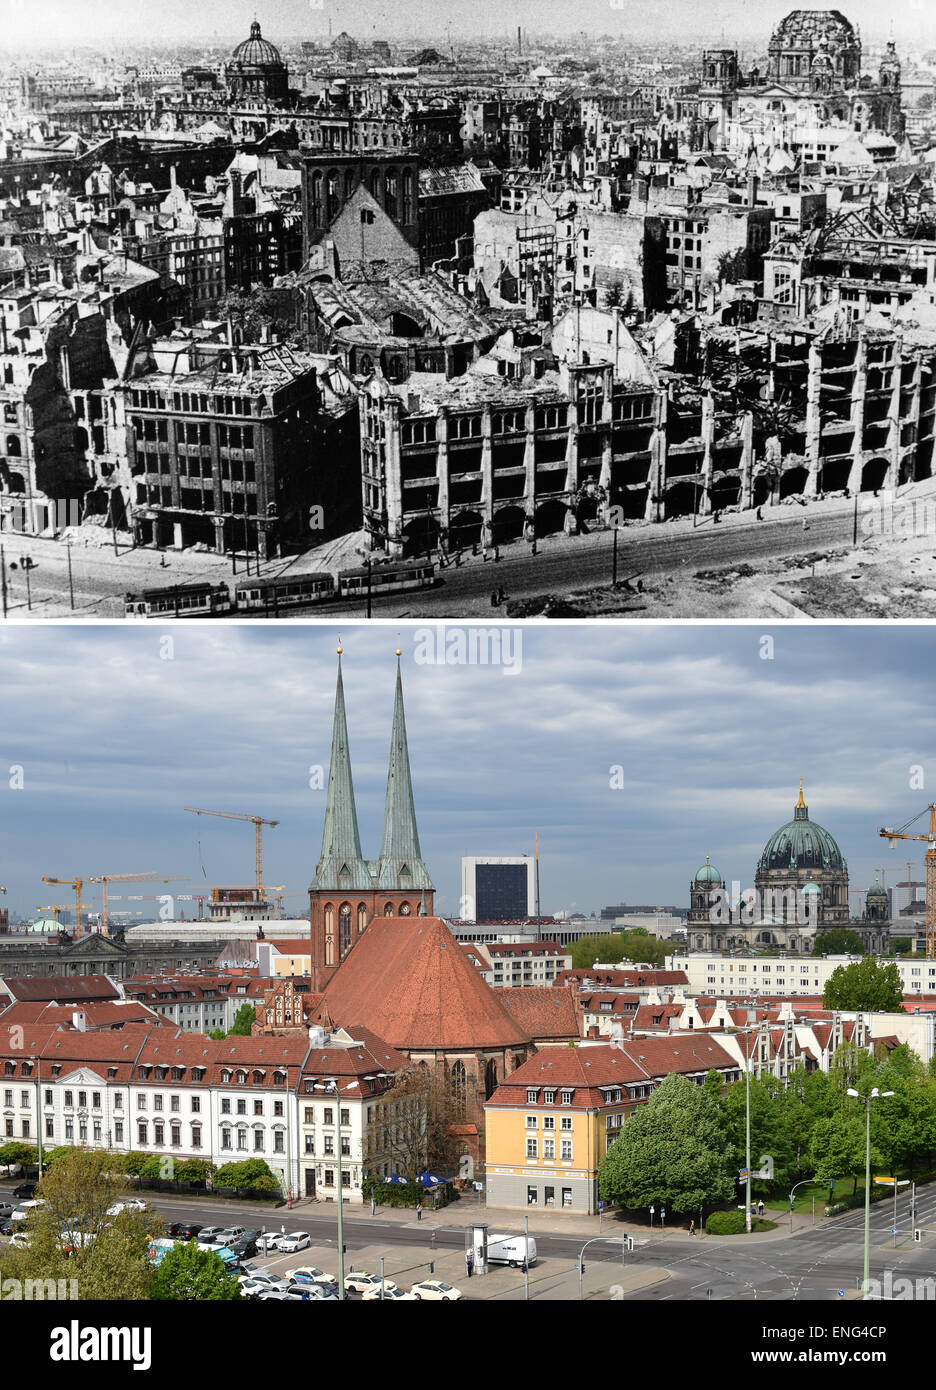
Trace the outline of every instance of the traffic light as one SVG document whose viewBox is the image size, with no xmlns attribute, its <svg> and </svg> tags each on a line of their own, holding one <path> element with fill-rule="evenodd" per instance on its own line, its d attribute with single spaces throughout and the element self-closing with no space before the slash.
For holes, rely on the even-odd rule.
<svg viewBox="0 0 936 1390">
<path fill-rule="evenodd" d="M 919 1243 L 922 1241 L 923 1233 L 922 1229 L 915 1228 L 913 1232 L 913 1239 L 915 1243 Z"/>
</svg>

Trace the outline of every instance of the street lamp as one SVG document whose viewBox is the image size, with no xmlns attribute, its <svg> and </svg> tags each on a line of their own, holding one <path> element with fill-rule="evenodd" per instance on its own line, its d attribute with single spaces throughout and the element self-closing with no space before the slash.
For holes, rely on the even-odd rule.
<svg viewBox="0 0 936 1390">
<path fill-rule="evenodd" d="M 866 1105 L 866 1162 L 864 1242 L 863 1285 L 863 1299 L 867 1300 L 869 1296 L 870 1234 L 870 1123 L 871 1101 L 891 1097 L 895 1094 L 891 1091 L 880 1092 L 875 1086 L 867 1096 L 862 1096 L 856 1089 L 848 1088 L 846 1093 L 851 1097 L 864 1101 Z"/>
<path fill-rule="evenodd" d="M 340 1134 L 340 1094 L 337 1082 L 333 1080 L 317 1088 L 333 1094 L 335 1099 L 339 1122 L 337 1126 L 339 1151 L 337 1155 L 338 1169 L 338 1268 L 339 1298 L 341 1302 L 345 1300 L 344 1251 L 343 1230 L 343 1184 L 342 1161 Z"/>
</svg>

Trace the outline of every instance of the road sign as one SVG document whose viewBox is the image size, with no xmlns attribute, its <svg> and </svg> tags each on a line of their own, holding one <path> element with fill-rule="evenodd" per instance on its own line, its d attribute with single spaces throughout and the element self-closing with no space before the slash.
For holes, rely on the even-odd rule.
<svg viewBox="0 0 936 1390">
<path fill-rule="evenodd" d="M 746 1180 L 749 1175 L 749 1171 L 746 1167 L 740 1170 L 740 1176 L 739 1174 L 741 1180 Z"/>
<path fill-rule="evenodd" d="M 604 1208 L 604 1204 L 603 1200 L 598 1200 L 598 1209 L 599 1213 L 603 1212 Z"/>
<path fill-rule="evenodd" d="M 843 1298 L 845 1294 L 845 1290 L 844 1289 L 840 1289 L 837 1291 L 838 1297 Z"/>
</svg>

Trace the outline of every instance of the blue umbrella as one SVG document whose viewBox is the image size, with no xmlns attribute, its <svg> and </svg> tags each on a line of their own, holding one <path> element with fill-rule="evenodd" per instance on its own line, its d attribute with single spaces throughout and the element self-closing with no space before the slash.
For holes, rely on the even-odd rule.
<svg viewBox="0 0 936 1390">
<path fill-rule="evenodd" d="M 390 1184 L 399 1184 L 406 1185 L 408 1181 L 406 1178 L 399 1174 L 395 1174 L 381 1179 L 382 1182 Z"/>
<path fill-rule="evenodd" d="M 423 1173 L 420 1177 L 419 1181 L 424 1187 L 433 1188 L 444 1185 L 447 1180 L 434 1174 L 428 1173 Z"/>
</svg>

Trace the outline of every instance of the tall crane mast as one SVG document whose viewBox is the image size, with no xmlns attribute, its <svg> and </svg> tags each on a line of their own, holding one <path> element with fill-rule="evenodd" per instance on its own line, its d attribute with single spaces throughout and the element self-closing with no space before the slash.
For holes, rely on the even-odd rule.
<svg viewBox="0 0 936 1390">
<path fill-rule="evenodd" d="M 200 815 L 204 814 L 224 818 L 253 822 L 255 829 L 255 854 L 256 884 L 258 899 L 262 897 L 263 891 L 262 860 L 262 828 L 264 825 L 274 828 L 280 823 L 275 820 L 268 820 L 258 816 L 240 813 L 222 812 L 198 808 L 184 807 L 185 811 Z"/>
<path fill-rule="evenodd" d="M 43 876 L 42 881 L 53 884 L 57 884 L 71 887 L 75 892 L 75 903 L 76 919 L 75 940 L 79 939 L 83 933 L 82 911 L 85 906 L 80 899 L 85 881 L 82 877 L 69 880 L 65 880 L 55 877 Z"/>
<path fill-rule="evenodd" d="M 184 881 L 188 879 L 179 879 L 163 878 L 155 871 L 148 871 L 143 873 L 111 874 L 93 877 L 88 880 L 92 883 L 100 883 L 102 887 L 102 929 L 106 935 L 109 929 L 108 900 L 108 885 L 112 882 L 147 881 L 157 881 L 165 883 Z"/>
<path fill-rule="evenodd" d="M 896 830 L 885 828 L 879 829 L 879 835 L 889 840 L 891 848 L 895 848 L 897 840 L 914 840 L 926 842 L 928 847 L 925 857 L 925 879 L 926 887 L 925 910 L 926 936 L 926 959 L 936 959 L 936 802 L 933 802 Z M 929 811 L 929 825 L 927 834 L 914 834 L 906 833 L 913 824 Z"/>
</svg>

